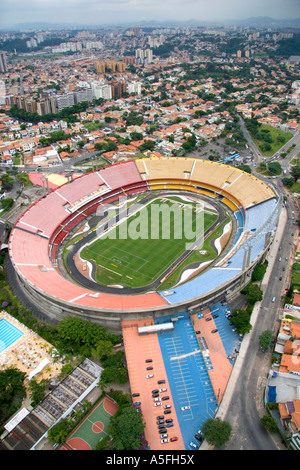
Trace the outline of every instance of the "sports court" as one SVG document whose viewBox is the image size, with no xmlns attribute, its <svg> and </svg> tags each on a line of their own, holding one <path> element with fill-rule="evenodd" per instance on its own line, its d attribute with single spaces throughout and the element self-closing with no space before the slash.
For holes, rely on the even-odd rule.
<svg viewBox="0 0 300 470">
<path fill-rule="evenodd" d="M 109 424 L 111 416 L 115 414 L 118 408 L 117 404 L 111 398 L 106 396 L 93 409 L 84 420 L 68 438 L 60 450 L 94 450 L 97 444 L 103 437 L 107 436 L 107 428 Z"/>
</svg>

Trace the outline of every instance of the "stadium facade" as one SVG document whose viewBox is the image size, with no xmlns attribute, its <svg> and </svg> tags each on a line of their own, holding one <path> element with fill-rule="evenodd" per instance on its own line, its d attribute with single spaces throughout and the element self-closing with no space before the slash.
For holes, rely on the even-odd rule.
<svg viewBox="0 0 300 470">
<path fill-rule="evenodd" d="M 17 221 L 11 232 L 8 246 L 10 259 L 15 271 L 19 286 L 31 302 L 37 305 L 50 321 L 57 321 L 70 314 L 102 325 L 113 331 L 121 332 L 121 321 L 126 319 L 151 318 L 188 311 L 193 312 L 221 299 L 233 297 L 247 283 L 254 267 L 265 258 L 273 240 L 282 203 L 273 190 L 258 178 L 228 165 L 203 160 L 184 158 L 151 158 L 116 164 L 81 176 L 52 191 L 28 208 Z M 115 203 L 119 197 L 143 194 L 148 191 L 183 192 L 205 197 L 226 206 L 231 212 L 236 228 L 230 250 L 220 254 L 208 269 L 182 284 L 174 287 L 169 291 L 154 291 L 131 295 L 122 293 L 122 289 L 114 294 L 99 290 L 94 290 L 78 284 L 62 270 L 60 248 L 70 233 L 83 224 L 85 219 L 95 213 L 100 205 Z"/>
</svg>

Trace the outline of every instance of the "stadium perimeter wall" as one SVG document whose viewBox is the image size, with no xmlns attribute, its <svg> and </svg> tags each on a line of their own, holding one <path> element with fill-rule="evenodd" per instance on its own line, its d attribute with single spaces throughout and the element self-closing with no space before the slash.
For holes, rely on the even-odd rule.
<svg viewBox="0 0 300 470">
<path fill-rule="evenodd" d="M 25 296 L 42 311 L 45 317 L 51 321 L 59 321 L 66 316 L 70 315 L 77 316 L 82 318 L 102 325 L 113 331 L 121 331 L 121 324 L 122 320 L 134 320 L 140 318 L 154 318 L 179 313 L 185 311 L 190 311 L 194 312 L 204 308 L 211 303 L 220 300 L 225 296 L 228 298 L 232 297 L 248 283 L 251 273 L 255 266 L 265 258 L 273 239 L 270 237 L 265 244 L 264 248 L 259 255 L 246 269 L 242 270 L 234 277 L 225 283 L 206 293 L 175 304 L 168 303 L 166 297 L 163 299 L 166 301 L 159 305 L 153 307 L 137 306 L 131 309 L 121 309 L 114 308 L 113 302 L 110 308 L 103 308 L 91 307 L 66 301 L 52 295 L 39 288 L 27 279 L 15 269 L 15 273 L 18 284 Z M 219 192 L 227 193 L 223 187 Z M 165 175 L 162 175 L 162 179 L 165 179 Z M 241 204 L 240 209 L 244 209 Z"/>
<path fill-rule="evenodd" d="M 34 286 L 28 284 L 24 279 L 17 276 L 19 286 L 30 301 L 37 305 L 50 322 L 57 322 L 70 315 L 99 324 L 114 332 L 118 333 L 122 332 L 121 323 L 124 320 L 133 320 L 143 318 L 157 318 L 187 311 L 191 313 L 195 313 L 205 308 L 212 303 L 216 303 L 225 297 L 228 299 L 234 297 L 249 281 L 252 272 L 256 265 L 264 260 L 272 242 L 270 243 L 252 265 L 237 275 L 231 280 L 206 294 L 189 300 L 172 305 L 168 304 L 164 306 L 152 308 L 143 308 L 131 310 L 97 309 L 98 308 L 91 309 L 81 306 L 75 305 L 47 295 Z"/>
</svg>

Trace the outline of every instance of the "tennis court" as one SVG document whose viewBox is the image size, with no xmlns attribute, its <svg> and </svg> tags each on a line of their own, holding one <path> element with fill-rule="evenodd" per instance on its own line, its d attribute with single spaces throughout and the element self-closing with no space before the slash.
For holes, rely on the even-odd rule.
<svg viewBox="0 0 300 470">
<path fill-rule="evenodd" d="M 111 418 L 117 411 L 118 407 L 114 400 L 109 397 L 104 397 L 92 410 L 84 420 L 67 439 L 63 447 L 64 450 L 94 450 L 98 442 L 107 435 L 107 429 Z"/>
<path fill-rule="evenodd" d="M 7 349 L 10 346 L 22 336 L 24 335 L 24 333 L 4 318 L 3 318 L 1 319 L 0 320 L 0 353 Z"/>
</svg>

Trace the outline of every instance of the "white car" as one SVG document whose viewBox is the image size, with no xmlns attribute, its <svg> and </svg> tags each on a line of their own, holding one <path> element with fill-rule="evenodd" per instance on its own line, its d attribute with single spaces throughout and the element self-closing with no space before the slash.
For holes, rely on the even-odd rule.
<svg viewBox="0 0 300 470">
<path fill-rule="evenodd" d="M 163 388 L 159 389 L 159 392 L 165 392 L 168 390 L 166 388 Z"/>
<path fill-rule="evenodd" d="M 155 397 L 154 402 L 160 402 L 161 400 L 161 398 L 156 398 Z"/>
<path fill-rule="evenodd" d="M 190 446 L 196 449 L 198 449 L 198 446 L 191 441 L 189 444 Z"/>
<path fill-rule="evenodd" d="M 190 410 L 190 406 L 183 406 L 185 407 L 181 407 L 182 412 L 183 411 Z"/>
<path fill-rule="evenodd" d="M 168 435 L 166 434 L 161 434 L 161 436 L 159 437 L 163 438 L 167 438 Z"/>
<path fill-rule="evenodd" d="M 152 378 L 155 376 L 152 374 L 148 374 L 150 375 L 146 375 L 147 380 L 148 378 Z"/>
<path fill-rule="evenodd" d="M 161 442 L 162 444 L 170 442 L 169 441 L 169 439 L 165 438 L 166 439 L 161 439 Z"/>
<path fill-rule="evenodd" d="M 154 403 L 154 406 L 160 406 L 163 404 L 161 402 L 158 402 Z"/>
</svg>

